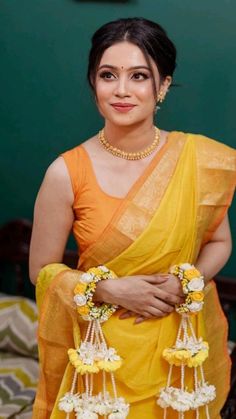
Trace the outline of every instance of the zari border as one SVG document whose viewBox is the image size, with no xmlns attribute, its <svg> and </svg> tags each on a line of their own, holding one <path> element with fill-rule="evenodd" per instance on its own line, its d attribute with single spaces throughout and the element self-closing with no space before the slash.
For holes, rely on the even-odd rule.
<svg viewBox="0 0 236 419">
<path fill-rule="evenodd" d="M 81 254 L 78 267 L 82 270 L 86 271 L 90 267 L 105 263 L 109 260 L 112 260 L 126 249 L 139 237 L 150 222 L 161 202 L 170 181 L 173 175 L 187 137 L 187 135 L 181 132 L 171 132 L 168 137 L 168 141 L 151 162 L 144 174 L 135 185 L 116 212 L 111 222 L 102 233 L 98 240 Z"/>
</svg>

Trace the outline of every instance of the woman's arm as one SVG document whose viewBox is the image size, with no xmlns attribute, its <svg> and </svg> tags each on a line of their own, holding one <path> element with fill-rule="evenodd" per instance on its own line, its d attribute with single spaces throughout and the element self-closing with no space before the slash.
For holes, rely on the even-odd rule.
<svg viewBox="0 0 236 419">
<path fill-rule="evenodd" d="M 65 247 L 73 222 L 74 218 L 72 206 L 74 198 L 69 175 L 63 158 L 59 157 L 49 166 L 37 196 L 34 212 L 34 220 L 30 247 L 29 272 L 31 282 L 35 285 L 39 271 L 42 267 L 50 263 L 57 262 L 61 262 L 63 257 Z"/>
<path fill-rule="evenodd" d="M 195 265 L 204 276 L 206 283 L 211 279 L 223 268 L 230 256 L 232 249 L 232 242 L 230 229 L 228 217 L 227 213 L 223 220 L 214 233 L 211 239 L 202 249 Z"/>
<path fill-rule="evenodd" d="M 141 282 L 138 288 L 134 277 L 126 277 L 132 281 L 119 282 L 103 281 L 99 283 L 95 298 L 99 301 L 105 301 L 119 304 L 129 310 L 119 317 L 124 319 L 131 316 L 137 316 L 136 324 L 146 319 L 154 318 L 169 314 L 174 309 L 173 305 L 182 302 L 181 297 L 182 293 L 179 279 L 171 274 L 160 275 L 144 276 L 138 276 L 136 280 L 145 281 L 149 282 L 156 287 L 156 293 L 153 293 L 153 287 L 150 288 L 150 298 L 146 299 L 146 295 L 143 292 L 146 287 L 143 287 Z M 227 214 L 213 235 L 210 242 L 205 245 L 202 249 L 195 265 L 205 277 L 206 282 L 214 276 L 225 264 L 230 256 L 232 245 L 228 217 Z M 138 293 L 143 293 L 144 300 L 140 302 L 140 296 L 138 299 Z M 154 304 L 153 295 L 156 300 Z M 162 276 L 165 280 L 161 281 Z"/>
</svg>

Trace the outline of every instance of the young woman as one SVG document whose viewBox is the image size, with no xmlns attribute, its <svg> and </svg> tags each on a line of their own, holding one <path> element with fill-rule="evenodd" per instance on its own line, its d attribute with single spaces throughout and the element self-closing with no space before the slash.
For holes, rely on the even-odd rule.
<svg viewBox="0 0 236 419">
<path fill-rule="evenodd" d="M 153 121 L 156 108 L 165 98 L 171 85 L 176 62 L 176 49 L 164 30 L 156 23 L 140 18 L 129 18 L 107 23 L 93 35 L 88 68 L 88 80 L 94 92 L 98 109 L 104 119 L 104 128 L 82 144 L 58 157 L 48 169 L 36 200 L 30 258 L 30 278 L 36 284 L 40 311 L 39 339 L 41 362 L 41 376 L 34 411 L 34 418 L 60 418 L 66 416 L 57 408 L 57 402 L 70 387 L 71 373 L 68 366 L 67 349 L 78 345 L 85 332 L 85 321 L 78 325 L 73 302 L 73 289 L 76 283 L 67 267 L 61 264 L 68 236 L 72 228 L 80 251 L 78 270 L 85 272 L 93 266 L 105 265 L 116 273 L 118 278 L 100 281 L 97 285 L 93 302 L 116 304 L 120 308 L 102 326 L 106 340 L 124 360 L 122 367 L 115 374 L 118 392 L 130 403 L 129 418 L 161 418 L 164 410 L 156 404 L 156 396 L 166 384 L 169 366 L 161 356 L 164 348 L 174 345 L 180 318 L 174 306 L 183 303 L 184 297 L 181 280 L 169 272 L 171 266 L 183 262 L 194 264 L 204 277 L 206 287 L 204 310 L 192 319 L 195 329 L 202 332 L 210 345 L 210 355 L 205 364 L 207 380 L 216 386 L 216 400 L 210 404 L 210 418 L 218 418 L 229 388 L 229 359 L 226 348 L 226 323 L 220 308 L 212 277 L 224 266 L 231 252 L 231 239 L 227 210 L 232 198 L 235 182 L 235 153 L 231 148 L 203 136 L 174 131 L 170 132 L 155 127 Z M 96 390 L 101 391 L 102 382 L 98 374 L 94 384 Z M 179 413 L 169 408 L 166 417 L 177 418 Z M 172 376 L 172 384 L 180 381 L 177 369 Z M 186 413 L 186 418 L 195 418 L 195 411 Z M 199 409 L 199 418 L 205 418 L 205 410 Z M 186 384 L 191 387 L 191 376 L 186 375 Z"/>
</svg>

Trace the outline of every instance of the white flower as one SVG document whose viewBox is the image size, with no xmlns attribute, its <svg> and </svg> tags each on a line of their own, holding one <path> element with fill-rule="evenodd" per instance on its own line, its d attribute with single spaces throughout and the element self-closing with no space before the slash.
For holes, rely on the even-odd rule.
<svg viewBox="0 0 236 419">
<path fill-rule="evenodd" d="M 78 398 L 78 396 L 77 395 L 73 395 L 69 393 L 67 393 L 59 400 L 58 409 L 67 413 L 68 413 L 72 412 L 77 402 Z"/>
<path fill-rule="evenodd" d="M 205 383 L 195 391 L 194 403 L 194 407 L 195 409 L 199 407 L 203 406 L 215 399 L 216 395 L 216 391 L 215 386 Z"/>
<path fill-rule="evenodd" d="M 109 270 L 106 266 L 100 265 L 102 266 L 98 266 L 99 269 L 106 273 L 110 271 Z"/>
<path fill-rule="evenodd" d="M 96 412 L 97 413 L 102 416 L 104 415 L 108 415 L 111 411 L 111 406 L 109 402 L 103 401 L 99 401 L 101 402 L 97 402 L 94 409 Z"/>
<path fill-rule="evenodd" d="M 128 416 L 125 414 L 120 412 L 117 412 L 109 414 L 108 419 L 124 419 Z"/>
<path fill-rule="evenodd" d="M 83 363 L 87 365 L 91 365 L 94 363 L 95 359 L 97 356 L 97 349 L 96 345 L 95 345 L 90 342 L 82 342 L 80 346 L 78 351 L 81 359 L 82 359 Z M 90 399 L 89 400 L 90 402 Z"/>
<path fill-rule="evenodd" d="M 186 270 L 194 268 L 194 266 L 188 263 L 185 263 L 178 266 L 181 268 L 179 269 Z"/>
<path fill-rule="evenodd" d="M 197 312 L 201 310 L 203 306 L 204 303 L 202 302 L 191 302 L 193 303 L 189 304 L 186 305 L 189 311 L 193 312 Z"/>
<path fill-rule="evenodd" d="M 89 410 L 85 409 L 81 409 L 80 411 L 76 412 L 76 418 L 79 419 L 98 419 L 98 415 L 95 413 Z"/>
<path fill-rule="evenodd" d="M 200 291 L 204 289 L 204 280 L 201 278 L 194 278 L 188 282 L 187 287 L 190 291 Z"/>
<path fill-rule="evenodd" d="M 80 278 L 80 280 L 82 283 L 86 283 L 87 284 L 92 282 L 94 278 L 94 275 L 91 273 L 83 273 Z"/>
<path fill-rule="evenodd" d="M 77 294 L 74 296 L 74 300 L 77 306 L 82 306 L 86 304 L 87 303 L 87 299 L 85 295 L 81 294 Z"/>
<path fill-rule="evenodd" d="M 129 410 L 129 404 L 125 402 L 125 399 L 121 397 L 119 398 L 118 398 L 113 402 L 112 409 L 113 409 L 111 415 L 109 415 L 109 419 L 124 419 L 128 416 Z"/>
<path fill-rule="evenodd" d="M 195 340 L 193 337 L 189 337 L 189 335 L 186 342 L 182 341 L 184 340 L 178 339 L 174 347 L 173 346 L 173 350 L 178 349 L 186 349 L 190 351 L 192 355 L 196 354 L 197 353 L 201 350 L 208 350 L 208 345 L 205 341 L 204 343 L 202 338 L 200 338 Z"/>
<path fill-rule="evenodd" d="M 162 408 L 171 407 L 174 409 L 180 412 L 184 412 L 189 410 L 194 407 L 193 406 L 194 399 L 192 391 L 191 393 L 177 388 L 171 387 L 169 387 L 162 390 L 158 399 L 157 402 Z"/>
</svg>

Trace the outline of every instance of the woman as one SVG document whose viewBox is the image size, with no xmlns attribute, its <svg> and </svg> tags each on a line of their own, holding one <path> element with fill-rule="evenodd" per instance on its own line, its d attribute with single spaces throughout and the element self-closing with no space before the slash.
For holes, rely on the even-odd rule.
<svg viewBox="0 0 236 419">
<path fill-rule="evenodd" d="M 168 273 L 171 266 L 183 262 L 193 263 L 204 276 L 206 285 L 204 311 L 194 318 L 195 329 L 203 333 L 212 349 L 205 365 L 207 380 L 216 386 L 217 398 L 210 406 L 210 418 L 218 418 L 229 388 L 229 360 L 226 348 L 226 325 L 211 278 L 224 266 L 231 252 L 231 239 L 227 210 L 232 198 L 235 182 L 235 153 L 229 147 L 200 135 L 164 131 L 154 127 L 153 118 L 158 104 L 164 100 L 170 86 L 176 64 L 176 50 L 166 33 L 158 24 L 141 18 L 129 18 L 107 23 L 93 35 L 88 70 L 88 80 L 94 92 L 98 109 L 104 119 L 104 129 L 81 145 L 64 153 L 52 163 L 47 171 L 36 201 L 30 256 L 30 276 L 33 283 L 37 283 L 37 292 L 40 311 L 39 342 L 41 361 L 41 377 L 34 412 L 34 418 L 65 417 L 58 409 L 56 401 L 70 388 L 71 372 L 68 365 L 67 349 L 79 343 L 86 327 L 82 322 L 79 328 L 73 304 L 73 290 L 75 282 L 67 267 L 60 264 L 71 227 L 81 252 L 77 269 L 81 271 L 103 264 L 114 271 L 118 278 L 101 281 L 97 284 L 94 301 L 110 303 L 122 307 L 103 326 L 103 332 L 108 343 L 115 348 L 125 361 L 116 374 L 118 393 L 126 398 L 131 406 L 128 418 L 161 418 L 164 410 L 156 404 L 156 395 L 166 384 L 168 365 L 162 358 L 162 350 L 174 343 L 180 319 L 174 306 L 184 302 L 181 283 L 175 275 Z M 168 409 L 167 418 L 177 418 L 179 413 Z M 184 416 L 192 419 L 196 415 L 192 410 Z M 173 376 L 173 382 L 178 382 L 177 371 Z M 99 378 L 94 386 L 100 392 Z M 205 413 L 200 409 L 200 417 L 204 419 Z M 187 377 L 187 385 L 192 380 Z"/>
</svg>

